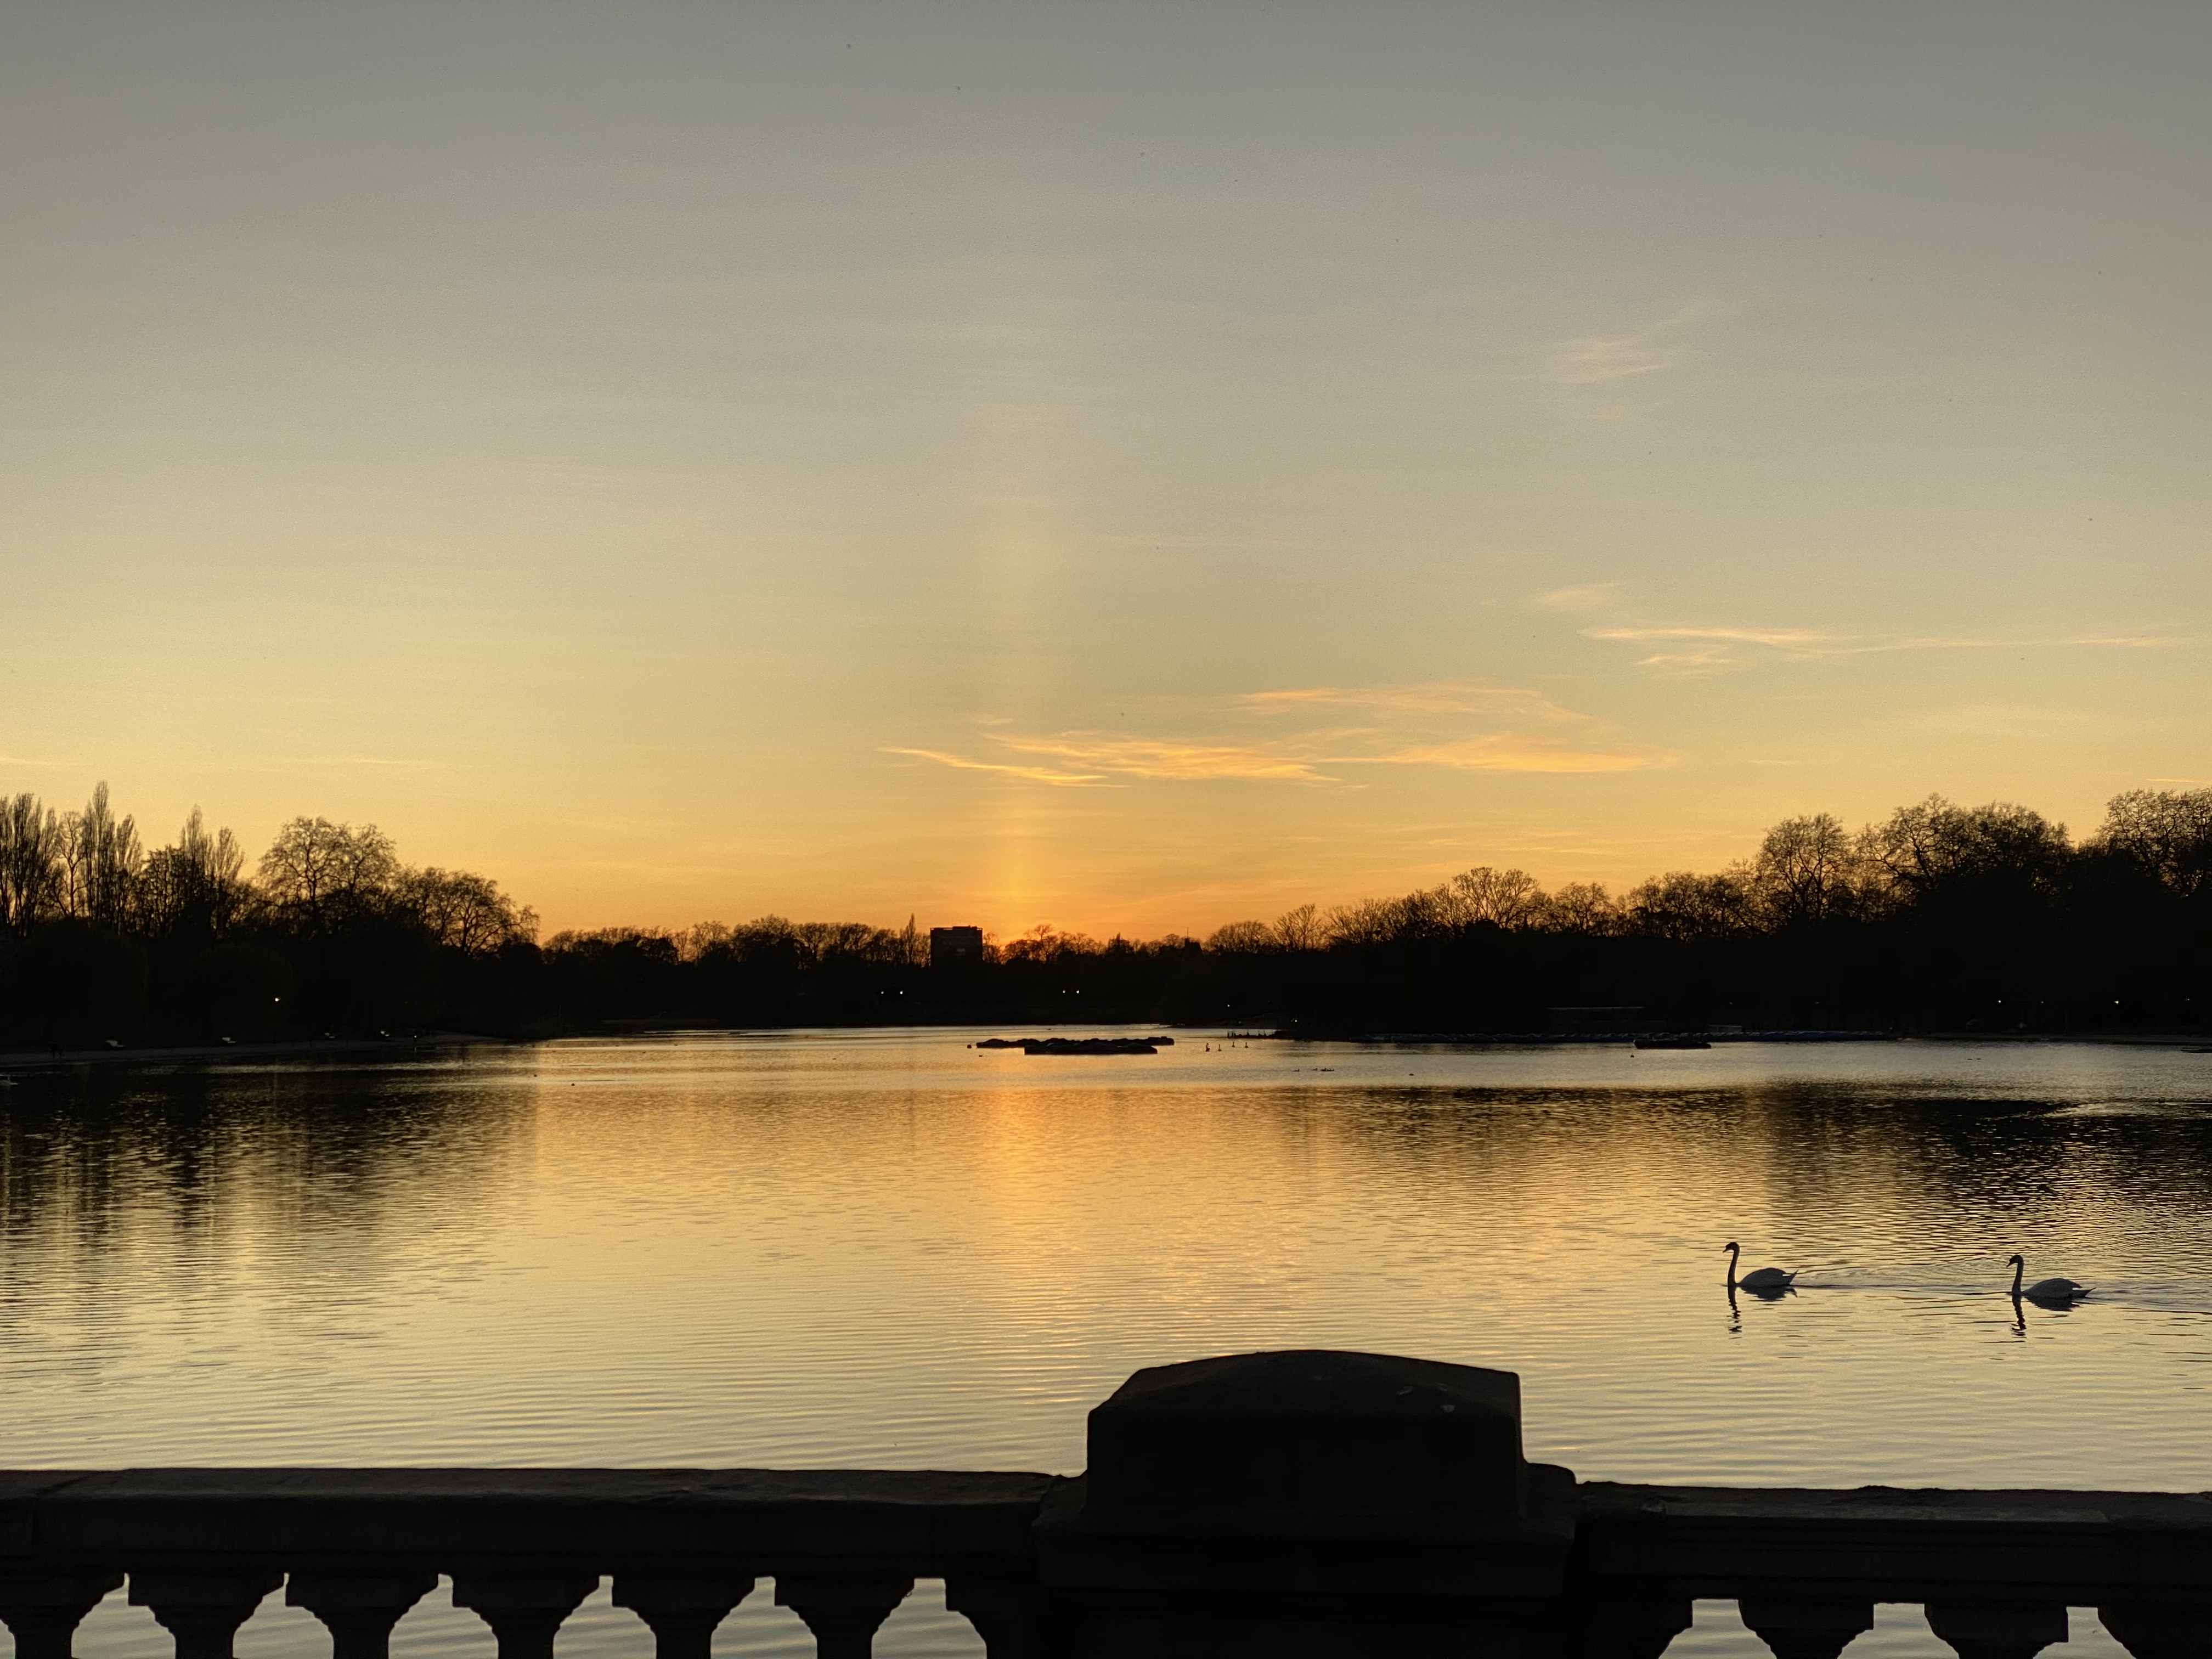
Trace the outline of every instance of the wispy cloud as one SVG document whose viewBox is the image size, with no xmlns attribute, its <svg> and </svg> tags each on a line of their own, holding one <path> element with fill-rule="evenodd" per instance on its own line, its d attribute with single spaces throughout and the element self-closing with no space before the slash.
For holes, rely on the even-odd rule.
<svg viewBox="0 0 2212 1659">
<path fill-rule="evenodd" d="M 1459 770 L 1550 774 L 1587 774 L 1640 770 L 1674 764 L 1678 757 L 1670 752 L 1638 748 L 1579 748 L 1531 743 L 1514 736 L 1504 734 L 1410 747 L 1382 755 L 1340 757 L 1333 763 L 1432 766 Z"/>
<path fill-rule="evenodd" d="M 1692 352 L 1683 335 L 1686 317 L 1676 316 L 1638 331 L 1623 335 L 1582 337 L 1565 343 L 1555 354 L 1552 368 L 1553 378 L 1560 384 L 1574 386 L 1600 386 L 1664 372 L 1686 363 Z"/>
<path fill-rule="evenodd" d="M 1165 734 L 1116 732 L 1087 729 L 1028 733 L 979 722 L 975 738 L 989 758 L 944 748 L 893 747 L 884 752 L 1062 787 L 1099 787 L 1109 781 L 1182 783 L 1216 781 L 1352 788 L 1358 768 L 1407 767 L 1502 773 L 1587 774 L 1633 770 L 1674 763 L 1672 753 L 1609 740 L 1594 720 L 1534 690 L 1475 680 L 1452 680 L 1370 687 L 1318 686 L 1281 688 L 1182 703 L 1169 717 L 1189 729 Z M 1267 723 L 1255 734 L 1250 726 L 1255 718 Z"/>
<path fill-rule="evenodd" d="M 2184 636 L 2139 634 L 2048 636 L 1990 636 L 1844 633 L 1805 627 L 1669 626 L 1593 627 L 1582 630 L 1585 637 L 1609 641 L 1678 644 L 1686 648 L 1657 652 L 1638 659 L 1636 665 L 1676 675 L 1706 674 L 1749 667 L 1758 658 L 1744 656 L 1736 647 L 1747 646 L 1783 659 L 1804 660 L 1906 652 L 2084 648 L 2156 648 L 2190 642 Z"/>
<path fill-rule="evenodd" d="M 1049 757 L 1136 778 L 1180 781 L 1235 779 L 1323 784 L 1336 781 L 1314 769 L 1313 764 L 1264 745 L 1194 743 L 1076 732 L 1051 737 L 1002 737 L 997 739 L 1017 752 Z"/>
<path fill-rule="evenodd" d="M 1000 774 L 1057 787 L 1115 787 L 1103 775 L 1071 773 L 1051 769 L 992 763 L 931 749 L 885 746 L 879 752 L 930 761 L 941 765 L 959 769 Z"/>
<path fill-rule="evenodd" d="M 1757 643 L 1785 649 L 1814 648 L 1839 636 L 1809 629 L 1762 629 L 1732 627 L 1622 627 L 1593 628 L 1583 630 L 1587 637 L 1619 641 L 1701 641 Z"/>
<path fill-rule="evenodd" d="M 1655 627 L 1585 628 L 1584 637 L 1614 641 L 1644 643 L 1663 642 L 1680 648 L 1659 651 L 1638 659 L 1635 665 L 1676 676 L 1689 677 L 1723 672 L 1750 665 L 1735 648 L 1748 644 L 1796 658 L 1833 654 L 1832 636 L 1814 629 Z"/>
<path fill-rule="evenodd" d="M 1283 713 L 1316 708 L 1334 708 L 1415 714 L 1528 714 L 1549 720 L 1580 720 L 1587 718 L 1566 709 L 1536 690 L 1476 680 L 1450 680 L 1368 688 L 1326 686 L 1291 688 L 1243 694 L 1236 700 L 1243 708 L 1260 713 Z"/>
<path fill-rule="evenodd" d="M 1688 651 L 1656 653 L 1638 659 L 1636 665 L 1683 676 L 1689 676 L 1723 672 L 1747 665 L 1735 656 L 1725 647 L 1713 646 Z"/>
<path fill-rule="evenodd" d="M 386 769 L 428 769 L 447 766 L 449 763 L 417 759 L 360 755 L 337 756 L 296 756 L 272 757 L 270 764 L 278 767 L 361 767 Z"/>
<path fill-rule="evenodd" d="M 1533 602 L 1540 608 L 1571 611 L 1595 610 L 1617 601 L 1623 586 L 1617 580 L 1601 582 L 1564 586 L 1535 595 Z"/>
</svg>

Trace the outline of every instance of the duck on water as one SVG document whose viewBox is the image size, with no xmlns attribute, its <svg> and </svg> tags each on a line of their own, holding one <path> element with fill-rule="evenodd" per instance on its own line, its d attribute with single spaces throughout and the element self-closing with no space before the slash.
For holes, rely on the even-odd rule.
<svg viewBox="0 0 2212 1659">
<path fill-rule="evenodd" d="M 1771 1267 L 1758 1268 L 1738 1278 L 1737 1270 L 1741 1246 L 1732 1240 L 1723 1248 L 1730 1257 L 1726 1284 L 1730 1290 L 1741 1289 L 1757 1294 L 1777 1294 L 1791 1289 L 1798 1274 L 1796 1271 L 1786 1272 Z"/>
<path fill-rule="evenodd" d="M 2010 1293 L 2016 1302 L 2022 1298 L 2045 1305 L 2063 1306 L 2091 1295 L 2091 1288 L 2063 1277 L 2049 1278 L 2023 1288 L 2024 1257 L 2015 1253 L 2008 1259 L 2008 1265 L 2014 1269 L 2014 1276 Z"/>
</svg>

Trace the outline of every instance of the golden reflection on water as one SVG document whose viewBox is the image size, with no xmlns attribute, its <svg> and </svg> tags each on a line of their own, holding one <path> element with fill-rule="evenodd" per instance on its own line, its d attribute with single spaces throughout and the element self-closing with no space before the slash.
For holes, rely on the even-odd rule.
<svg viewBox="0 0 2212 1659">
<path fill-rule="evenodd" d="M 1529 1450 L 1595 1478 L 2211 1487 L 2212 1060 L 2169 1051 L 2003 1044 L 1483 1053 L 1183 1042 L 1153 1060 L 1054 1060 L 969 1049 L 967 1034 L 874 1032 L 559 1043 L 397 1066 L 83 1072 L 21 1079 L 0 1098 L 0 1464 L 302 1462 L 841 1463 L 1079 1468 L 1083 1412 L 1137 1365 L 1246 1347 L 1344 1345 L 1511 1367 L 1524 1376 Z M 2099 1285 L 2070 1313 L 2012 1308 L 2003 1258 Z M 1797 1293 L 1774 1302 L 1726 1296 L 1720 1244 L 1735 1237 L 1752 1264 L 1802 1268 Z M 960 1624 L 917 1604 L 884 1652 L 974 1651 Z M 732 1621 L 734 1650 L 766 1653 L 793 1637 L 771 1609 Z M 588 1610 L 563 1647 L 633 1642 L 623 1614 Z M 473 1626 L 450 1611 L 418 1613 L 422 1642 L 473 1650 Z M 131 1659 L 143 1635 L 103 1608 L 100 1650 Z M 1753 1651 L 1723 1625 L 1677 1650 Z M 264 1619 L 258 1641 L 306 1640 Z"/>
</svg>

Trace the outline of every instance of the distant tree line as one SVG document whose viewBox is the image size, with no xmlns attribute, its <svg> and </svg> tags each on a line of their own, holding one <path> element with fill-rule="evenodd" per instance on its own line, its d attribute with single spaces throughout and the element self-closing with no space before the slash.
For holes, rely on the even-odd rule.
<svg viewBox="0 0 2212 1659">
<path fill-rule="evenodd" d="M 116 815 L 103 782 L 82 810 L 58 811 L 27 793 L 0 799 L 0 1043 L 74 1046 L 104 1041 L 192 1041 L 409 1028 L 461 1016 L 502 1024 L 527 1012 L 520 994 L 537 963 L 536 918 L 483 875 L 403 865 L 383 832 L 302 816 L 284 825 L 249 876 L 245 851 L 229 829 L 210 830 L 195 808 L 173 844 L 146 848 L 132 817 Z"/>
<path fill-rule="evenodd" d="M 1647 1021 L 1686 1026 L 1725 1022 L 1759 1027 L 2086 1030 L 2155 1025 L 2197 1030 L 2212 1012 L 2212 791 L 2131 791 L 2112 799 L 2101 828 L 2081 843 L 2033 809 L 2001 803 L 1966 808 L 1936 794 L 1853 833 L 1830 814 L 1790 818 L 1768 830 L 1753 856 L 1718 872 L 1669 872 L 1616 896 L 1596 884 L 1571 883 L 1547 893 L 1524 871 L 1477 866 L 1431 890 L 1218 928 L 1205 953 L 1247 965 L 1221 981 L 1228 1003 L 1273 1001 L 1308 1028 L 1535 1031 L 1560 1023 L 1565 1008 L 1638 1007 Z"/>
<path fill-rule="evenodd" d="M 1832 1029 L 2048 1030 L 2202 1027 L 2212 1006 L 2212 793 L 2138 790 L 2114 799 L 2101 829 L 2077 845 L 2063 827 L 2019 805 L 1960 806 L 1937 795 L 1853 832 L 1829 814 L 1790 818 L 1769 830 L 1753 855 L 1720 872 L 1669 872 L 1620 893 L 1574 882 L 1547 891 L 1525 871 L 1480 866 L 1411 894 L 1228 924 L 1206 936 L 1101 940 L 1045 927 L 988 945 L 978 968 L 933 971 L 913 920 L 902 930 L 762 919 L 742 926 L 557 934 L 544 950 L 549 1010 L 563 1021 L 682 1018 L 759 1025 L 914 1021 L 1169 1020 L 1291 1024 L 1308 1031 L 1540 1031 L 1585 1018 L 1565 1009 L 1634 1008 L 1644 1024 Z"/>
<path fill-rule="evenodd" d="M 0 1042 L 182 1039 L 439 1027 L 519 1035 L 683 1022 L 759 1026 L 933 1021 L 1147 1020 L 1288 1024 L 1313 1033 L 1538 1031 L 1590 1017 L 1561 1011 L 1634 1008 L 1644 1023 L 1682 1026 L 2070 1030 L 2203 1027 L 2212 1007 L 2212 789 L 2125 793 L 2087 840 L 2021 805 L 1960 806 L 1936 795 L 1853 832 L 1826 813 L 1775 824 L 1751 857 L 1718 872 L 1669 872 L 1619 894 L 1585 882 L 1547 890 L 1526 872 L 1478 866 L 1431 889 L 1224 925 L 1206 938 L 1100 940 L 1044 927 L 988 945 L 980 965 L 932 969 L 922 930 L 762 918 L 738 926 L 562 932 L 538 945 L 536 920 L 484 876 L 404 866 L 380 830 L 302 817 L 286 825 L 250 873 L 236 839 L 191 814 L 173 844 L 147 852 L 100 787 L 82 810 L 58 814 L 27 794 L 0 804 Z"/>
</svg>

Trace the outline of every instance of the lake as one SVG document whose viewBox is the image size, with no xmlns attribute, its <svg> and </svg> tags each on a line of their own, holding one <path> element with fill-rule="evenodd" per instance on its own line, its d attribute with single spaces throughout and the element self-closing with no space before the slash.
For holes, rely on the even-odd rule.
<svg viewBox="0 0 2212 1659">
<path fill-rule="evenodd" d="M 1138 1366 L 1248 1348 L 1345 1346 L 1516 1370 L 1523 1380 L 1527 1452 L 1591 1478 L 1709 1482 L 2212 1487 L 2212 1056 L 2093 1044 L 1940 1042 L 1466 1050 L 1241 1042 L 1190 1033 L 1155 1057 L 1051 1058 L 969 1047 L 987 1032 L 898 1030 L 576 1041 L 351 1063 L 80 1068 L 0 1090 L 0 1466 L 204 1463 L 745 1464 L 1080 1469 L 1084 1413 Z M 878 1638 L 884 1656 L 980 1655 L 981 1644 L 924 1585 Z M 491 1653 L 489 1631 L 436 1593 L 398 1627 L 397 1659 Z M 601 1591 L 563 1631 L 562 1659 L 650 1654 L 650 1637 Z M 718 1655 L 809 1654 L 803 1629 L 762 1589 L 721 1630 Z M 111 1597 L 80 1635 L 87 1659 L 157 1659 L 168 1642 L 146 1613 Z M 270 1604 L 240 1634 L 245 1659 L 322 1659 L 328 1643 L 307 1615 Z M 2014 1313 L 2004 1258 L 2020 1249 L 2033 1279 L 2061 1273 L 2098 1287 L 2075 1310 Z M 1799 1294 L 1770 1304 L 1723 1291 L 1727 1240 L 1755 1264 L 1802 1268 Z M 1889 1608 L 1851 1655 L 1944 1654 L 1916 1610 Z M 1763 1654 L 1725 1604 L 1705 1604 L 1676 1655 Z M 2121 1652 L 2081 1614 L 2069 1655 Z"/>
</svg>

